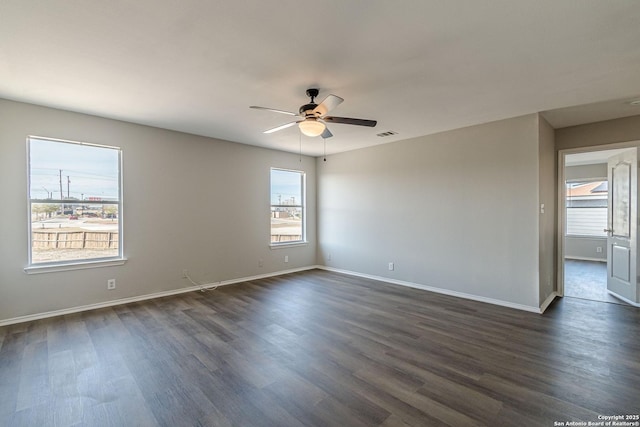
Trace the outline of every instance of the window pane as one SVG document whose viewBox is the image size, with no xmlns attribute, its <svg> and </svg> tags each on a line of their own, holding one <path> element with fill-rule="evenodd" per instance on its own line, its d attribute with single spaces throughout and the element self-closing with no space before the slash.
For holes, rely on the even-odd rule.
<svg viewBox="0 0 640 427">
<path fill-rule="evenodd" d="M 64 199 L 79 200 L 93 198 L 117 201 L 119 196 L 119 150 L 111 148 L 31 138 L 30 143 L 30 199 Z"/>
<path fill-rule="evenodd" d="M 586 182 L 577 182 L 567 183 L 566 214 L 566 234 L 570 236 L 589 236 L 606 237 L 606 233 L 603 230 L 607 228 L 608 218 L 608 186 L 607 181 L 590 181 Z"/>
<path fill-rule="evenodd" d="M 270 215 L 271 225 L 271 235 L 270 239 L 271 243 L 301 242 L 305 240 L 304 231 L 304 172 L 275 169 L 271 169 L 271 211 Z"/>
<path fill-rule="evenodd" d="M 120 257 L 120 187 L 120 149 L 34 138 L 29 138 L 29 169 L 31 219 L 31 264 L 54 263 Z"/>
<path fill-rule="evenodd" d="M 606 207 L 595 207 L 593 208 L 567 208 L 567 213 L 566 234 L 570 236 L 590 236 L 605 237 L 608 235 L 603 231 L 607 228 L 607 216 L 608 212 Z"/>
<path fill-rule="evenodd" d="M 302 212 L 302 208 L 298 207 L 285 208 L 273 207 L 271 209 L 271 242 L 274 243 L 282 242 L 299 241 L 303 240 Z"/>
<path fill-rule="evenodd" d="M 41 203 L 33 203 L 31 211 L 32 221 L 32 263 L 53 262 L 93 259 L 118 256 L 119 242 L 118 212 L 117 205 L 109 205 L 85 206 L 74 204 L 65 204 L 65 211 L 70 214 L 61 214 L 61 204 Z"/>
<path fill-rule="evenodd" d="M 271 205 L 302 205 L 302 199 L 301 172 L 275 169 L 272 169 L 271 174 Z"/>
</svg>

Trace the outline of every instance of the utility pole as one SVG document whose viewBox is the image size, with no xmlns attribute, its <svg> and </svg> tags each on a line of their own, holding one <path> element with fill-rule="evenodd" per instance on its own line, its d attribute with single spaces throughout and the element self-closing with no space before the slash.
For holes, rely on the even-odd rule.
<svg viewBox="0 0 640 427">
<path fill-rule="evenodd" d="M 59 170 L 59 179 L 60 195 L 60 199 L 62 200 L 64 199 L 62 183 L 62 170 Z"/>
<path fill-rule="evenodd" d="M 70 200 L 70 178 L 67 174 L 67 200 Z M 74 205 L 71 204 L 69 207 L 71 208 L 71 214 L 73 215 L 75 213 L 73 207 Z"/>
<path fill-rule="evenodd" d="M 59 181 L 60 193 L 60 197 L 61 201 L 65 200 L 64 199 L 62 184 L 62 170 L 59 170 Z M 61 207 L 61 214 L 65 215 L 64 214 L 64 203 L 62 201 Z"/>
</svg>

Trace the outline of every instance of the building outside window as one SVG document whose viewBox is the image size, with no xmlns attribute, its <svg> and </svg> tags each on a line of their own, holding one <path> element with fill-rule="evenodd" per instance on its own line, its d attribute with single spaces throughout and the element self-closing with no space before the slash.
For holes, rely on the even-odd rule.
<svg viewBox="0 0 640 427">
<path fill-rule="evenodd" d="M 271 210 L 271 236 L 270 241 L 272 245 L 300 243 L 305 241 L 305 173 L 300 171 L 271 168 L 271 192 L 270 196 Z"/>
<path fill-rule="evenodd" d="M 566 236 L 573 236 L 606 237 L 607 235 L 604 229 L 608 228 L 607 216 L 608 214 L 608 181 L 601 181 L 583 182 L 568 182 L 566 189 L 566 211 L 567 215 L 566 226 Z"/>
<path fill-rule="evenodd" d="M 77 264 L 90 261 L 122 259 L 122 207 L 121 148 L 115 147 L 37 137 L 28 137 L 28 155 L 29 251 L 29 267 L 40 266 Z"/>
</svg>

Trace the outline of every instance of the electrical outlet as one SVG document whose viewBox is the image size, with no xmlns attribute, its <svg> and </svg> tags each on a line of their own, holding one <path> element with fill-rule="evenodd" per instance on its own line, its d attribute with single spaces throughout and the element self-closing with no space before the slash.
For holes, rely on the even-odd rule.
<svg viewBox="0 0 640 427">
<path fill-rule="evenodd" d="M 264 266 L 264 262 L 263 259 L 259 259 L 258 262 L 258 267 L 262 267 Z"/>
<path fill-rule="evenodd" d="M 602 247 L 596 247 L 596 252 L 598 253 L 602 253 Z"/>
<path fill-rule="evenodd" d="M 389 262 L 388 266 L 388 270 L 391 271 L 395 270 L 394 269 L 394 264 L 393 262 Z"/>
<path fill-rule="evenodd" d="M 182 272 L 182 278 L 188 278 L 188 270 L 186 269 L 185 268 Z"/>
<path fill-rule="evenodd" d="M 327 255 L 327 261 L 331 261 L 332 259 L 332 257 L 330 253 L 328 254 Z"/>
<path fill-rule="evenodd" d="M 110 290 L 116 289 L 116 280 L 114 279 L 110 279 L 108 280 L 107 281 L 107 289 Z"/>
<path fill-rule="evenodd" d="M 288 255 L 285 255 L 284 260 L 285 263 L 288 263 L 289 262 L 289 258 Z"/>
</svg>

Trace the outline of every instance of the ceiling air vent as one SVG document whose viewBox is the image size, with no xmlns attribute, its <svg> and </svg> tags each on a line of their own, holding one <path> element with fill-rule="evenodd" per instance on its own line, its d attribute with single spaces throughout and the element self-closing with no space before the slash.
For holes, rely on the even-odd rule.
<svg viewBox="0 0 640 427">
<path fill-rule="evenodd" d="M 387 132 L 378 133 L 377 136 L 380 137 L 387 137 L 392 135 L 396 135 L 398 133 L 394 131 L 385 131 Z"/>
</svg>

